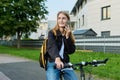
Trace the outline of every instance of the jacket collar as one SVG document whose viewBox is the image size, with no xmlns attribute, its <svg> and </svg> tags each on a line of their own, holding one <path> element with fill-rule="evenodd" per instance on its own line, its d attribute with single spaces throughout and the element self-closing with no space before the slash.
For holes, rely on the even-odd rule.
<svg viewBox="0 0 120 80">
<path fill-rule="evenodd" d="M 57 29 L 56 34 L 57 32 L 57 36 L 62 36 L 62 35 L 59 29 L 58 31 Z"/>
</svg>

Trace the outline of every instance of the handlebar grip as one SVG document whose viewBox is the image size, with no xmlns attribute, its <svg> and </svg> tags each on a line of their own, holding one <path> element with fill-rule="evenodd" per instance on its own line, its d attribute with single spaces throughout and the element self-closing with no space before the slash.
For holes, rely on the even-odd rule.
<svg viewBox="0 0 120 80">
<path fill-rule="evenodd" d="M 74 66 L 71 64 L 64 64 L 64 68 L 70 68 Z"/>
<path fill-rule="evenodd" d="M 74 67 L 72 66 L 74 65 L 70 64 L 65 63 L 63 68 L 60 69 L 69 68 Z M 54 65 L 55 70 L 56 69 L 56 65 Z"/>
<path fill-rule="evenodd" d="M 108 58 L 107 58 L 104 60 L 99 61 L 101 60 L 96 61 L 98 60 L 94 60 L 90 63 L 92 64 L 90 65 L 97 66 L 104 64 L 108 61 Z"/>
<path fill-rule="evenodd" d="M 96 61 L 98 60 L 93 60 L 93 64 L 94 63 L 98 64 L 105 63 L 108 61 L 108 58 L 107 58 L 104 60 L 98 61 L 100 60 Z"/>
</svg>

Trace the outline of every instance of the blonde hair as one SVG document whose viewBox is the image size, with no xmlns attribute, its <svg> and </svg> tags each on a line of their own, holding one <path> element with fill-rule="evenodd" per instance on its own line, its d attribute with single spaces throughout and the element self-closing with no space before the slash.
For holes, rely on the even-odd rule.
<svg viewBox="0 0 120 80">
<path fill-rule="evenodd" d="M 57 16 L 57 20 L 60 13 L 61 15 L 61 13 L 65 15 L 70 22 L 70 17 L 68 13 L 64 11 L 59 11 L 61 12 L 58 12 Z M 56 25 L 52 30 L 55 36 L 57 36 L 57 33 L 56 32 L 59 28 L 58 22 Z M 70 35 L 70 39 L 71 38 L 73 43 L 75 43 L 75 39 L 71 31 Z"/>
</svg>

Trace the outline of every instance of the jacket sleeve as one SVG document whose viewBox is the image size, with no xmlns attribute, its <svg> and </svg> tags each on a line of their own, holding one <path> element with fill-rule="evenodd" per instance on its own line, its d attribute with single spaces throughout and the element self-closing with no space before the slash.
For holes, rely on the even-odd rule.
<svg viewBox="0 0 120 80">
<path fill-rule="evenodd" d="M 60 57 L 58 47 L 57 49 L 56 36 L 55 37 L 52 31 L 49 31 L 48 36 L 48 53 L 51 58 L 51 59 L 55 60 L 56 57 Z"/>
<path fill-rule="evenodd" d="M 76 48 L 74 43 L 72 41 L 70 37 L 67 39 L 64 37 L 65 47 L 65 52 L 66 54 L 70 54 L 74 53 Z"/>
</svg>

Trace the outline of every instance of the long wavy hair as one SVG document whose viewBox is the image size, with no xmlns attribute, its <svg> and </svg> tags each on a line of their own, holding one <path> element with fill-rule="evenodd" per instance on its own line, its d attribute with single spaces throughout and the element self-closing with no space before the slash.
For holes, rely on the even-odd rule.
<svg viewBox="0 0 120 80">
<path fill-rule="evenodd" d="M 65 15 L 68 19 L 68 21 L 70 21 L 70 17 L 68 13 L 64 11 L 60 11 L 59 13 L 58 11 L 57 17 L 57 21 L 58 19 L 59 14 L 61 14 L 61 13 Z M 59 28 L 58 21 L 56 25 L 52 30 L 55 36 L 57 36 L 57 35 L 56 31 L 60 29 Z M 75 39 L 71 31 L 70 35 L 70 39 L 71 38 L 73 43 L 75 43 Z"/>
</svg>

